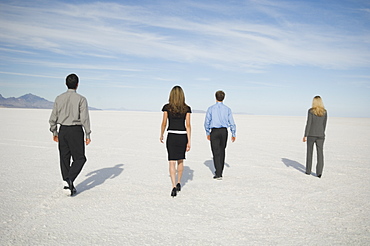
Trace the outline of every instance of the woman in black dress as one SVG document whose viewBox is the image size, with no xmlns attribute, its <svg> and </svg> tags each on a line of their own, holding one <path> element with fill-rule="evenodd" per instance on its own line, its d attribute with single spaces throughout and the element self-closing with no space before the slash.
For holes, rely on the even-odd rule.
<svg viewBox="0 0 370 246">
<path fill-rule="evenodd" d="M 323 147 L 325 139 L 325 132 L 327 120 L 327 112 L 325 108 L 322 100 L 320 96 L 315 96 L 312 103 L 312 108 L 310 108 L 308 112 L 307 121 L 305 129 L 305 133 L 303 138 L 303 142 L 307 142 L 307 147 L 306 170 L 306 174 L 309 175 L 311 174 L 312 163 L 313 147 L 316 143 L 317 155 L 317 160 L 316 171 L 317 177 L 321 178 L 324 164 Z"/>
<path fill-rule="evenodd" d="M 163 113 L 163 118 L 161 126 L 161 131 L 160 140 L 163 144 L 163 136 L 167 125 L 167 121 L 169 122 L 167 130 L 168 133 L 166 142 L 167 154 L 168 152 L 169 169 L 172 185 L 171 197 L 175 197 L 181 189 L 181 179 L 184 167 L 183 165 L 185 157 L 185 152 L 190 150 L 191 144 L 191 128 L 190 119 L 191 109 L 185 102 L 184 92 L 180 86 L 174 86 L 170 92 L 169 103 L 164 105 L 162 109 Z M 177 181 L 176 178 L 176 162 L 177 164 Z"/>
</svg>

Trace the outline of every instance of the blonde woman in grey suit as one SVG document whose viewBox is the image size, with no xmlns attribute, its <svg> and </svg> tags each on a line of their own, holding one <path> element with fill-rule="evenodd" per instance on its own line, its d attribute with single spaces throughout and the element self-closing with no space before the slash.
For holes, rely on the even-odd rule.
<svg viewBox="0 0 370 246">
<path fill-rule="evenodd" d="M 321 97 L 316 95 L 313 99 L 312 106 L 308 111 L 307 124 L 306 122 L 305 133 L 303 138 L 303 142 L 307 142 L 306 172 L 307 176 L 311 174 L 312 163 L 313 149 L 314 144 L 316 144 L 317 156 L 317 160 L 316 171 L 317 177 L 321 178 L 324 164 L 323 147 L 325 139 L 325 132 L 327 120 L 327 112 L 325 108 Z"/>
</svg>

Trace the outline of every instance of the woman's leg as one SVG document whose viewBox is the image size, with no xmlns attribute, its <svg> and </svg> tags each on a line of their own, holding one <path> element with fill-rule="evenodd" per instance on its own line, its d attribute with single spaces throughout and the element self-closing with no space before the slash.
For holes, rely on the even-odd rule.
<svg viewBox="0 0 370 246">
<path fill-rule="evenodd" d="M 313 146 L 315 142 L 315 138 L 313 137 L 307 137 L 307 148 L 306 165 L 306 174 L 311 174 L 312 164 L 313 148 Z"/>
<path fill-rule="evenodd" d="M 320 177 L 321 177 L 323 170 L 324 163 L 323 148 L 325 138 L 320 138 L 316 140 L 317 157 L 316 174 Z"/>
<path fill-rule="evenodd" d="M 169 161 L 169 171 L 172 184 L 172 187 L 176 187 L 176 161 Z"/>
<path fill-rule="evenodd" d="M 183 172 L 184 167 L 183 162 L 184 164 L 184 160 L 178 160 L 177 163 L 178 163 L 177 172 L 177 183 L 180 183 L 181 185 L 181 180 Z"/>
</svg>

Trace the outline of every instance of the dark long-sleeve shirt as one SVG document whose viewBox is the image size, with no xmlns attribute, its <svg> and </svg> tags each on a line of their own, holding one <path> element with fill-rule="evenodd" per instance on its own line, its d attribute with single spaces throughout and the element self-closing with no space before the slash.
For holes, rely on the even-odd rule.
<svg viewBox="0 0 370 246">
<path fill-rule="evenodd" d="M 322 116 L 317 116 L 311 112 L 311 108 L 308 112 L 307 120 L 304 137 L 312 136 L 315 137 L 325 137 L 325 132 L 327 120 L 327 112 Z"/>
<path fill-rule="evenodd" d="M 50 126 L 50 130 L 54 136 L 58 136 L 57 124 L 68 126 L 77 125 L 82 125 L 85 131 L 86 137 L 88 139 L 90 139 L 90 132 L 91 134 L 88 106 L 86 98 L 77 93 L 76 94 L 76 90 L 68 89 L 68 91 L 58 96 L 55 101 L 51 115 L 49 121 Z"/>
</svg>

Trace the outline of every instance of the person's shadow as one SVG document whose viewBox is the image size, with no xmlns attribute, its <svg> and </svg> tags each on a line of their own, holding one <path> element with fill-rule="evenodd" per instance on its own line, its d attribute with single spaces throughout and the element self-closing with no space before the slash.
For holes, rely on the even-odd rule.
<svg viewBox="0 0 370 246">
<path fill-rule="evenodd" d="M 204 162 L 204 165 L 209 168 L 213 176 L 214 174 L 215 176 L 215 169 L 213 160 L 208 160 Z M 230 167 L 230 165 L 225 162 L 225 166 L 228 167 Z"/>
<path fill-rule="evenodd" d="M 182 186 L 185 186 L 188 181 L 192 181 L 193 180 L 194 170 L 190 169 L 188 166 L 184 166 L 182 177 Z"/>
<path fill-rule="evenodd" d="M 79 192 L 77 194 L 88 190 L 93 188 L 104 183 L 107 179 L 112 179 L 120 175 L 124 169 L 122 168 L 123 164 L 118 164 L 113 167 L 104 168 L 90 172 L 90 173 L 86 174 L 86 176 L 90 176 L 82 182 L 76 186 L 76 190 Z"/>
<path fill-rule="evenodd" d="M 306 167 L 300 163 L 296 161 L 285 158 L 282 158 L 282 162 L 288 167 L 292 167 L 301 172 L 304 173 L 306 172 Z"/>
</svg>

